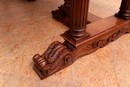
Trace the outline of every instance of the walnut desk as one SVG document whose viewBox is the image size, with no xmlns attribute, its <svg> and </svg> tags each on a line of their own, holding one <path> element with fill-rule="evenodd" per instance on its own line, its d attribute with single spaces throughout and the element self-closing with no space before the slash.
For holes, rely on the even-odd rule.
<svg viewBox="0 0 130 87">
<path fill-rule="evenodd" d="M 50 76 L 60 70 L 70 65 L 76 60 L 82 56 L 89 54 L 97 50 L 98 49 L 103 47 L 117 39 L 124 34 L 130 32 L 130 0 L 122 0 L 120 7 L 120 9 L 115 15 L 102 19 L 93 15 L 88 13 L 89 4 L 89 0 L 64 0 L 65 3 L 61 6 L 60 6 L 58 10 L 52 11 L 53 18 L 57 19 L 59 21 L 65 24 L 69 27 L 69 30 L 65 32 L 62 34 L 60 35 L 64 38 L 64 42 L 54 41 L 56 42 L 51 43 L 47 50 L 41 55 L 37 54 L 33 57 L 34 63 L 35 61 L 34 68 L 34 69 L 41 79 L 43 79 L 49 76 Z M 96 20 L 99 20 L 95 22 L 92 22 Z M 28 0 L 30 1 L 32 0 Z"/>
</svg>

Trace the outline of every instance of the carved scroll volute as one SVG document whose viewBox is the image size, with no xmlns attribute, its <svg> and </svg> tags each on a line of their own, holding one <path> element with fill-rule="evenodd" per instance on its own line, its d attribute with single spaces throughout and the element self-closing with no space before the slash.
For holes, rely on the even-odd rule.
<svg viewBox="0 0 130 87">
<path fill-rule="evenodd" d="M 56 41 L 57 42 L 53 42 L 48 48 L 43 55 L 36 54 L 33 58 L 34 61 L 37 67 L 44 75 L 44 76 L 48 76 L 54 73 L 59 70 L 63 67 L 72 63 L 72 54 L 70 50 L 65 46 L 61 43 Z"/>
<path fill-rule="evenodd" d="M 120 12 L 119 10 L 118 14 L 115 15 L 117 16 L 127 20 L 128 19 L 130 19 L 130 0 L 122 0 L 120 8 Z"/>
</svg>

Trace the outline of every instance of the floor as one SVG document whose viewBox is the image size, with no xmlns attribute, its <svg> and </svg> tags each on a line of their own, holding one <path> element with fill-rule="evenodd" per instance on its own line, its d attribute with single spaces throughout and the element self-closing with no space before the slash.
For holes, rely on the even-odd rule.
<svg viewBox="0 0 130 87">
<path fill-rule="evenodd" d="M 33 55 L 37 53 L 41 54 L 44 52 L 51 42 L 59 40 L 57 41 L 63 42 L 63 39 L 59 35 L 68 29 L 66 26 L 53 19 L 52 20 L 51 11 L 54 10 L 63 3 L 63 0 L 38 0 L 34 2 L 28 2 L 25 0 L 0 0 L 0 87 L 130 87 L 130 56 L 129 58 L 130 52 L 130 34 L 125 35 L 120 38 L 113 43 L 111 43 L 105 47 L 89 55 L 87 55 L 79 59 L 72 65 L 60 71 L 47 79 L 41 80 L 39 78 L 32 68 L 34 64 L 32 60 Z M 100 17 L 104 18 L 114 14 L 118 11 L 121 0 L 90 0 L 90 7 L 89 12 L 90 12 Z"/>
</svg>

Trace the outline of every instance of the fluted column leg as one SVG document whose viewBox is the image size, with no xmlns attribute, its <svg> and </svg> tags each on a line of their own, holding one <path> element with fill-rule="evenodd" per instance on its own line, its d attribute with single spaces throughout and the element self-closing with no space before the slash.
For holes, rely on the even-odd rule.
<svg viewBox="0 0 130 87">
<path fill-rule="evenodd" d="M 122 0 L 120 8 L 120 10 L 117 15 L 117 16 L 127 20 L 128 19 L 130 19 L 130 0 Z"/>
<path fill-rule="evenodd" d="M 89 0 L 71 0 L 71 6 L 70 21 L 70 30 L 68 32 L 71 36 L 75 37 L 79 37 L 88 36 L 90 35 L 86 32 L 86 27 L 88 12 Z"/>
</svg>

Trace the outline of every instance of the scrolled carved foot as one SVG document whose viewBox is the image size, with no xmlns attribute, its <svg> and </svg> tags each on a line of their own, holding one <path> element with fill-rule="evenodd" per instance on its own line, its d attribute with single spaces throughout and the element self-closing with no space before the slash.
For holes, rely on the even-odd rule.
<svg viewBox="0 0 130 87">
<path fill-rule="evenodd" d="M 35 65 L 38 71 L 35 71 L 39 73 L 39 71 L 41 75 L 38 76 L 41 76 L 42 75 L 41 79 L 45 78 L 53 74 L 66 66 L 70 65 L 71 63 L 72 65 L 72 53 L 66 46 L 61 43 L 57 41 L 56 41 L 52 43 L 48 48 L 43 55 L 36 54 L 33 58 L 33 60 L 35 63 Z"/>
</svg>

